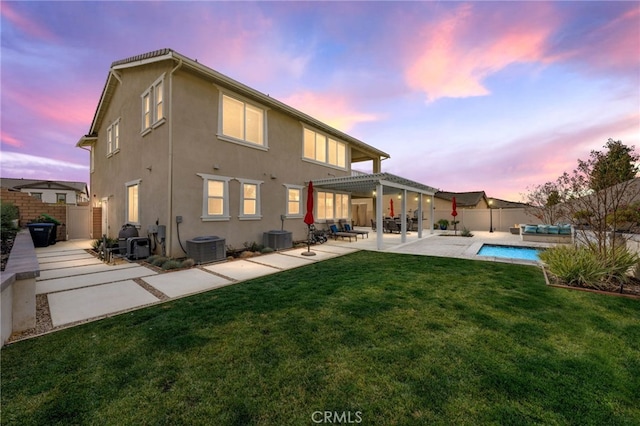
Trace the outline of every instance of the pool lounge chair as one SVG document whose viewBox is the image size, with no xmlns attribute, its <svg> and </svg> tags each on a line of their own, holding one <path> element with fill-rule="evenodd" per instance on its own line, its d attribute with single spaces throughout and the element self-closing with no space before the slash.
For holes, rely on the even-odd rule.
<svg viewBox="0 0 640 426">
<path fill-rule="evenodd" d="M 368 237 L 369 231 L 364 231 L 352 229 L 350 225 L 345 223 L 343 232 L 345 232 L 357 235 L 361 235 L 363 240 L 364 238 L 365 234 L 368 239 Z"/>
<path fill-rule="evenodd" d="M 330 236 L 337 240 L 338 237 L 345 238 L 349 238 L 350 243 L 352 237 L 357 239 L 357 235 L 351 233 L 343 232 L 339 231 L 336 224 L 331 224 L 329 227 L 329 236 Z"/>
</svg>

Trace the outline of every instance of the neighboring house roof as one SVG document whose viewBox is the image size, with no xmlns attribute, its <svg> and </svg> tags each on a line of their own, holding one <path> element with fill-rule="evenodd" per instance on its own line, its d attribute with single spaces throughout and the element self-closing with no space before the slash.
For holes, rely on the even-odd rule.
<svg viewBox="0 0 640 426">
<path fill-rule="evenodd" d="M 63 181 L 37 180 L 33 179 L 11 178 L 0 178 L 0 186 L 5 188 L 21 190 L 22 189 L 48 189 L 71 190 L 82 193 L 88 194 L 87 184 L 83 182 Z"/>
<path fill-rule="evenodd" d="M 174 70 L 182 69 L 190 71 L 221 86 L 232 90 L 242 95 L 255 100 L 271 108 L 279 110 L 346 142 L 352 146 L 352 162 L 369 160 L 372 155 L 383 158 L 389 158 L 390 155 L 336 129 L 269 96 L 247 86 L 197 62 L 171 49 L 166 48 L 131 57 L 113 62 L 88 134 L 79 140 L 76 146 L 91 145 L 96 139 L 98 130 L 106 112 L 109 103 L 115 92 L 118 82 L 121 78 L 119 70 L 130 68 L 163 61 L 173 61 L 176 65 Z"/>
<path fill-rule="evenodd" d="M 491 198 L 492 202 L 493 200 L 492 208 L 504 208 L 502 209 L 511 208 L 524 208 L 528 206 L 526 203 L 508 201 L 495 198 Z"/>
<path fill-rule="evenodd" d="M 446 200 L 451 201 L 453 197 L 456 197 L 456 205 L 459 207 L 473 207 L 477 206 L 480 201 L 484 198 L 486 198 L 486 195 L 484 191 L 467 192 L 451 192 L 439 191 L 435 193 L 435 197 Z"/>
</svg>

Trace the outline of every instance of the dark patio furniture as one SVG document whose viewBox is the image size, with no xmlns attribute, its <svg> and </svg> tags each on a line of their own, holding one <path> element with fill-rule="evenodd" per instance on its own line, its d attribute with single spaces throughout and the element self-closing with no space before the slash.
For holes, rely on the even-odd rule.
<svg viewBox="0 0 640 426">
<path fill-rule="evenodd" d="M 329 226 L 329 236 L 330 236 L 337 240 L 338 237 L 345 238 L 349 238 L 350 243 L 352 237 L 357 239 L 357 236 L 351 233 L 343 232 L 339 231 L 337 227 L 337 225 L 333 224 Z"/>
<path fill-rule="evenodd" d="M 397 223 L 395 219 L 390 219 L 385 221 L 385 227 L 386 231 L 392 233 L 397 232 L 395 233 L 400 233 L 401 231 L 399 224 Z"/>
<path fill-rule="evenodd" d="M 352 229 L 350 225 L 349 224 L 345 224 L 344 227 L 344 232 L 351 233 L 357 235 L 361 235 L 363 240 L 364 238 L 365 234 L 368 239 L 368 237 L 369 231 L 364 231 Z"/>
</svg>

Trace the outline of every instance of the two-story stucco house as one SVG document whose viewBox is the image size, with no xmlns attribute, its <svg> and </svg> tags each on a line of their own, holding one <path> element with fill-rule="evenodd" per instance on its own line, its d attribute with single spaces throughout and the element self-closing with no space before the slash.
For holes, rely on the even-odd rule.
<svg viewBox="0 0 640 426">
<path fill-rule="evenodd" d="M 380 172 L 381 161 L 389 155 L 268 96 L 244 85 L 170 49 L 164 49 L 114 62 L 111 67 L 88 134 L 80 139 L 76 146 L 91 150 L 91 201 L 93 206 L 102 209 L 102 233 L 115 238 L 124 223 L 135 224 L 145 236 L 150 225 L 158 224 L 166 226 L 166 251 L 169 256 L 183 255 L 180 243 L 197 236 L 215 235 L 225 239 L 228 245 L 239 247 L 245 242 L 261 241 L 263 232 L 281 228 L 283 216 L 285 230 L 292 231 L 294 240 L 305 238 L 306 228 L 303 222 L 307 181 L 351 176 L 351 163 L 370 160 L 374 172 Z M 350 218 L 350 192 L 318 189 L 315 194 L 316 217 L 320 220 Z"/>
</svg>

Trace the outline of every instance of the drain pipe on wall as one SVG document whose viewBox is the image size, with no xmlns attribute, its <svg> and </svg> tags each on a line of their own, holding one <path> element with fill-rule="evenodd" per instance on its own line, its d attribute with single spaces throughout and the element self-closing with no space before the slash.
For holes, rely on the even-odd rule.
<svg viewBox="0 0 640 426">
<path fill-rule="evenodd" d="M 169 73 L 169 122 L 168 124 L 169 128 L 169 133 L 168 178 L 168 202 L 167 211 L 168 215 L 166 223 L 167 223 L 167 230 L 165 244 L 169 249 L 169 253 L 171 253 L 172 242 L 173 214 L 173 135 L 173 120 L 172 116 L 173 106 L 173 76 L 176 71 L 182 67 L 183 62 L 181 58 L 177 64 Z"/>
</svg>

